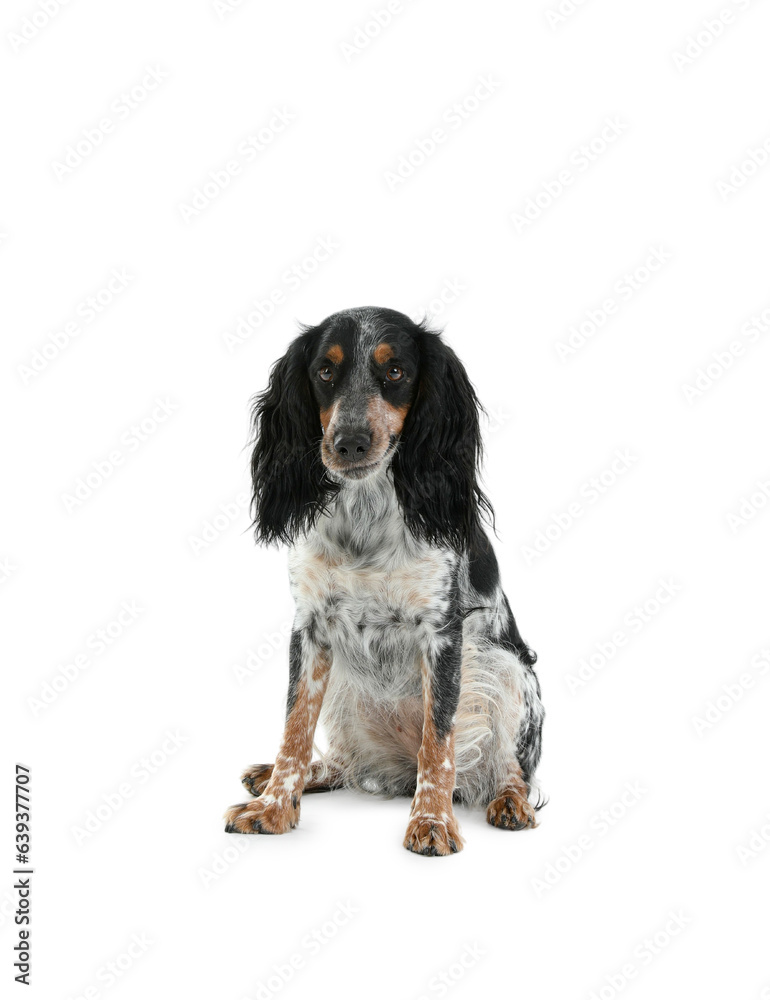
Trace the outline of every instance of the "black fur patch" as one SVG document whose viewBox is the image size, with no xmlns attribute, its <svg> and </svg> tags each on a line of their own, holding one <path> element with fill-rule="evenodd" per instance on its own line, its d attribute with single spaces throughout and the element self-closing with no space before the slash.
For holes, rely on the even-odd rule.
<svg viewBox="0 0 770 1000">
<path fill-rule="evenodd" d="M 417 396 L 405 420 L 400 443 L 392 462 L 393 480 L 405 521 L 414 536 L 433 544 L 449 546 L 459 552 L 467 551 L 478 530 L 483 516 L 493 517 L 491 505 L 478 484 L 478 469 L 482 449 L 479 422 L 480 403 L 463 366 L 452 349 L 443 342 L 438 334 L 420 326 L 414 329 L 414 337 L 420 351 L 421 376 Z"/>
<path fill-rule="evenodd" d="M 491 543 L 482 529 L 478 527 L 468 553 L 470 582 L 472 587 L 482 596 L 491 597 L 500 583 L 500 577 L 497 560 Z"/>
<path fill-rule="evenodd" d="M 438 656 L 430 664 L 432 707 L 432 717 L 437 736 L 441 740 L 451 731 L 460 696 L 462 651 L 462 618 L 457 612 L 457 586 L 455 582 L 450 603 L 451 610 L 450 616 L 441 632 L 445 644 Z"/>
<path fill-rule="evenodd" d="M 252 488 L 252 507 L 257 540 L 266 543 L 278 541 L 290 544 L 299 532 L 312 525 L 339 487 L 328 478 L 320 456 L 321 427 L 319 410 L 311 391 L 308 375 L 308 354 L 313 336 L 307 331 L 293 342 L 284 356 L 272 367 L 268 388 L 256 397 L 253 404 L 252 422 L 255 440 L 251 460 Z"/>
<path fill-rule="evenodd" d="M 499 641 L 503 647 L 512 650 L 525 665 L 533 667 L 537 660 L 537 655 L 525 642 L 520 633 L 508 600 L 504 595 L 504 603 L 508 617 L 508 623 L 502 632 Z"/>
<path fill-rule="evenodd" d="M 294 629 L 291 635 L 289 657 L 290 674 L 286 713 L 287 717 L 291 712 L 296 702 L 299 682 L 301 676 L 302 664 L 302 630 Z"/>
</svg>

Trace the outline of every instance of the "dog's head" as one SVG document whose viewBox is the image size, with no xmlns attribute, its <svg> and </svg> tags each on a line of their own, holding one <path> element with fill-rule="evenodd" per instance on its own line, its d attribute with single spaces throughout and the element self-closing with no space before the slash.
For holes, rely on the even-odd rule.
<svg viewBox="0 0 770 1000">
<path fill-rule="evenodd" d="M 273 367 L 268 388 L 256 398 L 254 406 L 255 443 L 252 458 L 253 497 L 256 533 L 259 541 L 291 541 L 309 527 L 340 487 L 357 484 L 380 472 L 391 475 L 405 520 L 415 537 L 461 550 L 466 547 L 489 505 L 476 481 L 480 454 L 479 403 L 462 364 L 437 333 L 393 310 L 361 307 L 334 314 L 315 327 L 306 328 Z"/>
</svg>

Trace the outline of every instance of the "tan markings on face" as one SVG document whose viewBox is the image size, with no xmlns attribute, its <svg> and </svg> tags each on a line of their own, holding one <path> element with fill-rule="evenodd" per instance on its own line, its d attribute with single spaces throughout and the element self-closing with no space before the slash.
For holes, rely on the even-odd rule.
<svg viewBox="0 0 770 1000">
<path fill-rule="evenodd" d="M 340 401 L 338 400 L 325 410 L 322 410 L 320 414 L 321 423 L 324 431 L 321 446 L 322 462 L 333 471 L 337 465 L 337 455 L 334 449 L 333 445 L 340 405 Z"/>
<path fill-rule="evenodd" d="M 393 357 L 394 353 L 391 345 L 383 342 L 376 347 L 373 353 L 374 360 L 379 364 L 385 364 Z"/>
<path fill-rule="evenodd" d="M 336 415 L 338 409 L 339 403 L 337 402 L 330 407 L 324 410 L 321 410 L 320 415 L 321 422 L 325 436 L 332 422 Z M 332 428 L 332 434 L 333 432 L 333 426 Z"/>
<path fill-rule="evenodd" d="M 381 396 L 377 395 L 370 398 L 366 413 L 366 419 L 372 435 L 372 440 L 367 462 L 372 465 L 379 463 L 384 457 L 390 445 L 391 438 L 400 434 L 404 421 L 409 409 L 409 403 L 396 407 L 384 400 Z M 340 403 L 338 402 L 320 414 L 324 433 L 321 449 L 323 463 L 333 471 L 346 471 L 348 464 L 340 460 L 333 446 Z"/>
<path fill-rule="evenodd" d="M 382 457 L 387 450 L 391 437 L 400 435 L 404 421 L 409 409 L 409 404 L 395 407 L 380 396 L 375 396 L 370 399 L 367 409 L 367 418 L 372 434 L 371 456 L 373 461 Z"/>
<path fill-rule="evenodd" d="M 330 347 L 328 350 L 326 355 L 331 362 L 336 365 L 340 365 L 344 359 L 344 353 L 342 347 L 338 344 Z"/>
</svg>

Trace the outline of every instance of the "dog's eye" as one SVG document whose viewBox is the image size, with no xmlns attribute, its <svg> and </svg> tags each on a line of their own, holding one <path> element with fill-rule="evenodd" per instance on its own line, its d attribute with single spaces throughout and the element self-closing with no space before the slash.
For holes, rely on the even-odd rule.
<svg viewBox="0 0 770 1000">
<path fill-rule="evenodd" d="M 327 382 L 331 382 L 334 376 L 333 370 L 329 367 L 324 367 L 318 371 L 319 377 L 322 381 Z"/>
<path fill-rule="evenodd" d="M 392 366 L 387 370 L 386 376 L 390 381 L 395 382 L 399 381 L 403 378 L 404 372 L 400 367 L 396 366 Z"/>
</svg>

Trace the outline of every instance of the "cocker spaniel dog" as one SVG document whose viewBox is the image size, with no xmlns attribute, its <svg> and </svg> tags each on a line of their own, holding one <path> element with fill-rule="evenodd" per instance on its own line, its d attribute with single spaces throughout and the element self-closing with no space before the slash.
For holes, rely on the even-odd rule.
<svg viewBox="0 0 770 1000">
<path fill-rule="evenodd" d="M 535 827 L 535 807 L 528 800 L 540 754 L 543 712 L 533 653 L 523 641 L 500 583 L 497 561 L 481 521 L 493 513 L 477 479 L 481 447 L 478 399 L 462 364 L 440 335 L 388 308 L 358 308 L 337 313 L 299 335 L 272 369 L 269 385 L 254 404 L 253 499 L 257 540 L 289 544 L 290 583 L 296 609 L 290 646 L 290 673 L 285 729 L 275 763 L 248 768 L 241 779 L 254 798 L 226 811 L 227 832 L 281 834 L 298 824 L 302 792 L 351 787 L 413 798 L 404 846 L 417 854 L 437 856 L 458 852 L 463 845 L 452 802 L 484 805 L 489 824 L 509 831 Z M 321 760 L 312 760 L 314 733 L 320 715 L 330 746 Z"/>
</svg>

